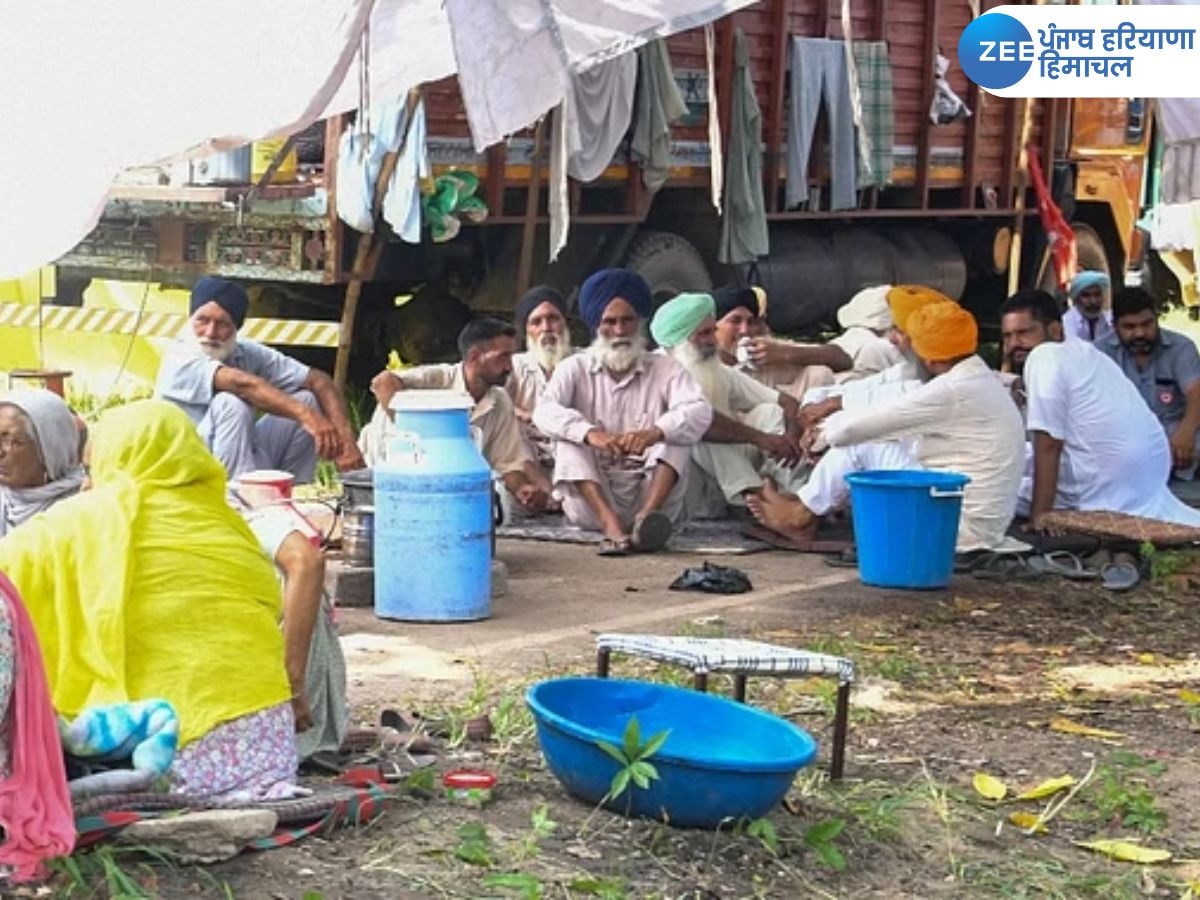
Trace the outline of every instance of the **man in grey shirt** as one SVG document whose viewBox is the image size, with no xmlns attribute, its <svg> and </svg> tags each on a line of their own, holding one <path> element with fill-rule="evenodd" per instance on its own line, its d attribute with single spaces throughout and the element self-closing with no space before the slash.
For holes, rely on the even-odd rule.
<svg viewBox="0 0 1200 900">
<path fill-rule="evenodd" d="M 342 471 L 363 467 L 344 400 L 329 376 L 264 345 L 240 339 L 236 336 L 245 319 L 250 300 L 242 287 L 225 279 L 206 277 L 197 282 L 191 293 L 189 331 L 165 357 L 158 373 L 155 395 L 178 404 L 195 422 L 206 445 L 224 465 L 231 479 L 255 469 L 277 469 L 293 473 L 298 484 L 312 482 L 318 457 L 334 460 Z"/>
<path fill-rule="evenodd" d="M 1193 341 L 1185 335 L 1159 327 L 1157 302 L 1148 292 L 1140 288 L 1125 288 L 1115 294 L 1112 305 L 1114 332 L 1096 342 L 1096 346 L 1114 360 L 1138 389 L 1167 432 L 1176 476 L 1191 481 L 1195 476 L 1200 449 L 1200 355 Z"/>
</svg>

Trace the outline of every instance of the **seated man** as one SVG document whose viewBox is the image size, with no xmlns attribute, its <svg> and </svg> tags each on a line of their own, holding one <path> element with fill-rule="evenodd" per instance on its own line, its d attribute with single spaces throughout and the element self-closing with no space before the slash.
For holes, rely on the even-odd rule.
<svg viewBox="0 0 1200 900">
<path fill-rule="evenodd" d="M 1004 352 L 1012 368 L 1021 377 L 1027 401 L 1027 425 L 1032 441 L 1031 474 L 1021 483 L 1020 508 L 1029 512 L 1029 530 L 1044 531 L 1042 516 L 1054 509 L 1105 510 L 1190 525 L 1200 525 L 1200 513 L 1179 501 L 1166 487 L 1172 460 L 1166 434 L 1135 387 L 1112 360 L 1087 341 L 1064 341 L 1058 303 L 1045 291 L 1024 290 L 1008 298 L 1000 308 Z"/>
<path fill-rule="evenodd" d="M 833 383 L 833 372 L 828 365 L 809 364 L 805 365 L 775 364 L 756 365 L 747 360 L 743 363 L 738 360 L 739 343 L 745 342 L 748 346 L 750 339 L 770 335 L 766 320 L 767 298 L 765 290 L 758 286 L 727 285 L 714 291 L 712 295 L 715 302 L 717 324 L 716 333 L 721 361 L 727 365 L 737 366 L 757 382 L 799 399 L 808 389 Z M 818 348 L 808 347 L 809 351 L 818 352 Z"/>
<path fill-rule="evenodd" d="M 1065 340 L 1082 340 L 1098 344 L 1113 333 L 1113 313 L 1105 309 L 1105 293 L 1109 290 L 1110 282 L 1108 275 L 1102 272 L 1089 270 L 1078 273 L 1071 281 L 1068 290 L 1070 305 L 1062 320 Z"/>
<path fill-rule="evenodd" d="M 566 321 L 566 303 L 559 292 L 547 286 L 536 286 L 529 291 L 518 301 L 515 311 L 516 330 L 525 335 L 525 351 L 513 356 L 512 371 L 505 388 L 512 400 L 529 456 L 537 462 L 548 485 L 554 468 L 553 449 L 554 441 L 542 433 L 532 422 L 532 415 L 558 363 L 573 353 Z"/>
<path fill-rule="evenodd" d="M 221 461 L 231 479 L 254 469 L 277 469 L 292 473 L 298 483 L 312 482 L 318 457 L 334 460 L 343 472 L 363 466 L 342 394 L 329 376 L 262 344 L 237 338 L 250 304 L 244 288 L 221 278 L 201 278 L 191 290 L 189 335 L 165 356 L 156 381 L 155 395 L 175 403 L 193 419 L 207 448 Z"/>
<path fill-rule="evenodd" d="M 708 294 L 681 294 L 658 309 L 649 327 L 654 340 L 693 375 L 713 409 L 713 419 L 701 442 L 692 447 L 692 459 L 699 472 L 693 471 L 688 487 L 687 515 L 694 517 L 715 518 L 725 514 L 727 503 L 745 510 L 745 495 L 761 491 L 763 476 L 768 474 L 790 491 L 801 486 L 807 474 L 796 421 L 799 405 L 795 399 L 764 386 L 737 369 L 726 366 L 718 357 L 714 301 Z"/>
<path fill-rule="evenodd" d="M 755 366 L 790 365 L 826 365 L 833 371 L 835 382 L 853 381 L 879 372 L 899 361 L 899 355 L 884 336 L 891 325 L 891 318 L 885 298 L 889 286 L 876 286 L 860 291 L 838 311 L 838 320 L 845 332 L 823 345 L 796 344 L 763 338 L 751 340 L 748 348 L 751 361 Z"/>
<path fill-rule="evenodd" d="M 516 345 L 514 328 L 507 323 L 485 318 L 469 322 L 459 335 L 458 346 L 464 360 L 457 364 L 434 364 L 398 371 L 384 370 L 373 379 L 371 389 L 378 401 L 373 417 L 360 436 L 360 444 L 368 464 L 373 466 L 382 458 L 394 415 L 388 406 L 397 391 L 408 389 L 456 390 L 469 394 L 475 403 L 470 414 L 470 425 L 478 434 L 478 446 L 485 459 L 520 505 L 530 512 L 544 509 L 551 487 L 538 466 L 526 453 L 512 402 L 503 387 L 510 374 Z"/>
<path fill-rule="evenodd" d="M 649 284 L 639 275 L 628 270 L 612 269 L 596 272 L 583 283 L 579 299 L 580 314 L 594 336 L 592 347 L 559 363 L 533 418 L 539 430 L 556 439 L 554 480 L 568 521 L 581 528 L 603 531 L 605 538 L 600 551 L 603 555 L 623 555 L 635 549 L 651 552 L 665 545 L 673 524 L 680 520 L 691 449 L 711 424 L 712 410 L 693 378 L 672 358 L 647 352 L 644 325 L 654 306 Z"/>
<path fill-rule="evenodd" d="M 825 436 L 832 448 L 818 462 L 807 484 L 792 498 L 766 484 L 761 498 L 750 498 L 747 504 L 761 523 L 799 544 L 811 540 L 823 515 L 845 506 L 849 498 L 848 473 L 868 470 L 925 469 L 960 473 L 971 478 L 965 489 L 957 543 L 959 552 L 1003 547 L 1013 515 L 1024 462 L 1023 422 L 1014 403 L 993 372 L 977 354 L 977 326 L 972 316 L 955 303 L 936 303 L 913 312 L 907 324 L 914 351 L 933 375 L 930 381 L 888 402 L 857 413 L 841 412 L 826 421 Z"/>
<path fill-rule="evenodd" d="M 1176 476 L 1185 480 L 1194 480 L 1200 446 L 1200 356 L 1191 337 L 1159 327 L 1157 303 L 1148 292 L 1140 288 L 1124 288 L 1113 298 L 1112 313 L 1116 327 L 1115 332 L 1095 341 L 1095 346 L 1115 361 L 1152 410 L 1167 434 Z"/>
<path fill-rule="evenodd" d="M 907 331 L 908 320 L 917 309 L 936 303 L 954 303 L 950 298 L 933 289 L 914 285 L 894 286 L 885 294 L 893 322 L 887 336 L 900 356 L 900 361 L 882 371 L 858 380 L 813 389 L 804 396 L 799 423 L 808 431 L 832 414 L 843 410 L 860 411 L 875 403 L 894 398 L 908 390 L 928 381 L 932 376 L 913 349 Z"/>
</svg>

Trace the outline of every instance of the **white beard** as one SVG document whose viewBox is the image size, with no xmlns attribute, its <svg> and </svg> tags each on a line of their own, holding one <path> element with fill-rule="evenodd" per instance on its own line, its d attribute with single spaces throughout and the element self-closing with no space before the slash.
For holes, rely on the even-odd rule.
<svg viewBox="0 0 1200 900">
<path fill-rule="evenodd" d="M 714 349 L 710 354 L 700 350 L 688 341 L 686 341 L 670 349 L 669 354 L 693 376 L 710 404 L 718 404 L 727 392 L 725 366 Z"/>
<path fill-rule="evenodd" d="M 193 335 L 195 345 L 206 357 L 219 362 L 226 362 L 236 348 L 237 340 L 236 335 L 224 342 L 209 341 Z"/>
<path fill-rule="evenodd" d="M 569 343 L 565 337 L 547 334 L 542 336 L 540 340 L 535 341 L 527 336 L 527 345 L 541 368 L 547 372 L 552 372 L 558 364 L 569 355 L 570 351 Z"/>
<path fill-rule="evenodd" d="M 588 350 L 589 354 L 613 374 L 624 374 L 633 368 L 646 351 L 647 341 L 643 334 L 639 333 L 628 338 L 620 338 L 609 340 L 597 334 Z"/>
</svg>

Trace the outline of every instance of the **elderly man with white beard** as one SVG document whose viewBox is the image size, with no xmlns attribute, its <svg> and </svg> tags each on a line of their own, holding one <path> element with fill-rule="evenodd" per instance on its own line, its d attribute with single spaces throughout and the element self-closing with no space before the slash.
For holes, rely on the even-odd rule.
<svg viewBox="0 0 1200 900">
<path fill-rule="evenodd" d="M 746 495 L 761 492 L 764 476 L 769 476 L 792 493 L 802 487 L 808 472 L 800 445 L 799 404 L 794 398 L 760 384 L 748 375 L 725 365 L 719 355 L 715 300 L 710 294 L 684 293 L 658 308 L 649 328 L 655 341 L 693 375 L 714 410 L 712 423 L 700 443 L 693 446 L 692 457 L 697 469 L 688 490 L 687 510 L 690 516 L 712 518 L 726 513 L 726 504 L 745 512 Z"/>
<path fill-rule="evenodd" d="M 526 292 L 517 303 L 514 317 L 517 331 L 525 335 L 525 350 L 512 357 L 512 372 L 504 387 L 512 400 L 529 456 L 539 464 L 548 479 L 554 469 L 554 441 L 545 435 L 533 424 L 532 415 L 546 388 L 556 366 L 573 353 L 566 321 L 567 305 L 561 294 L 551 286 L 539 285 Z"/>
<path fill-rule="evenodd" d="M 333 460 L 342 471 L 363 467 L 344 399 L 329 376 L 264 345 L 237 337 L 248 311 L 249 299 L 243 287 L 222 278 L 204 277 L 197 282 L 190 293 L 188 333 L 165 356 L 157 377 L 155 396 L 174 402 L 194 420 L 207 447 L 222 463 L 231 479 L 254 469 L 277 469 L 293 473 L 298 484 L 312 482 L 318 457 Z"/>
<path fill-rule="evenodd" d="M 633 551 L 653 552 L 664 547 L 674 525 L 681 521 L 692 446 L 703 436 L 712 421 L 712 409 L 693 378 L 674 359 L 647 351 L 644 327 L 654 305 L 650 287 L 640 275 L 629 270 L 611 269 L 596 272 L 584 282 L 579 295 L 580 314 L 595 338 L 588 350 L 564 360 L 557 366 L 533 417 L 535 426 L 556 440 L 554 481 L 568 521 L 577 527 L 604 533 L 600 555 L 621 556 Z"/>
</svg>

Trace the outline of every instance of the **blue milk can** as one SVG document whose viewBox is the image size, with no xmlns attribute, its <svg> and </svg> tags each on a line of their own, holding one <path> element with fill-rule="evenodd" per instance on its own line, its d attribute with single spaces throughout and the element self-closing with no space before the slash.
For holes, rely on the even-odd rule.
<svg viewBox="0 0 1200 900">
<path fill-rule="evenodd" d="M 461 392 L 407 390 L 397 393 L 390 405 L 396 416 L 385 443 L 383 460 L 374 467 L 375 517 L 374 552 L 375 613 L 382 618 L 414 621 L 441 622 L 483 619 L 490 615 L 491 581 L 492 478 L 490 468 L 471 439 L 469 424 L 470 396 Z"/>
</svg>

